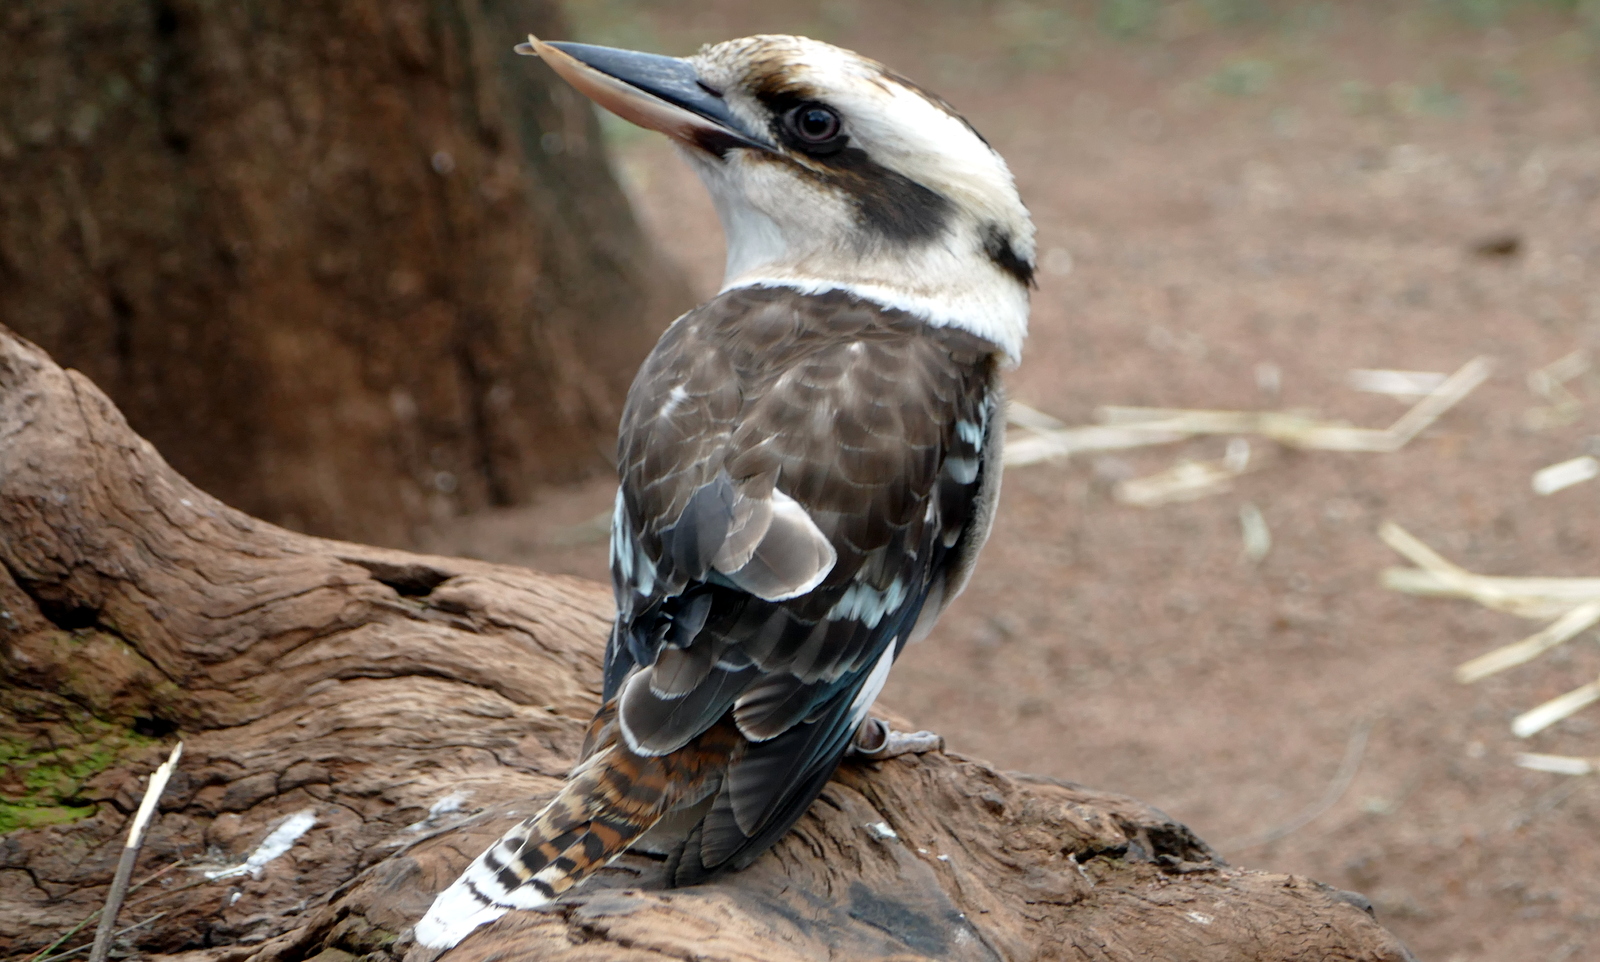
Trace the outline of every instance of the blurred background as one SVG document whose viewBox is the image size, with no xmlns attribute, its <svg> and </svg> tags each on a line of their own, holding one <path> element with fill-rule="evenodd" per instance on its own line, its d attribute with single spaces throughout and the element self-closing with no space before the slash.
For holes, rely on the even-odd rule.
<svg viewBox="0 0 1600 962">
<path fill-rule="evenodd" d="M 538 63 L 508 54 L 524 32 L 675 54 L 750 32 L 805 33 L 876 57 L 951 100 L 1008 159 L 1039 226 L 1040 280 L 1025 363 L 1008 378 L 1013 397 L 1070 425 L 1094 424 L 1105 406 L 1298 411 L 1382 428 L 1416 400 L 1353 389 L 1357 368 L 1449 373 L 1480 354 L 1495 359 L 1493 376 L 1414 441 L 1395 453 L 1311 452 L 1252 438 L 1247 470 L 1170 503 L 1130 503 L 1126 482 L 1225 456 L 1226 436 L 1077 456 L 1008 469 L 998 525 L 970 589 L 893 675 L 883 700 L 946 737 L 952 750 L 1143 798 L 1190 825 L 1235 864 L 1300 873 L 1371 897 L 1381 919 L 1426 960 L 1586 960 L 1600 952 L 1600 796 L 1594 777 L 1518 768 L 1518 752 L 1600 756 L 1600 707 L 1517 739 L 1512 718 L 1600 674 L 1593 634 L 1469 687 L 1452 680 L 1455 666 L 1534 630 L 1508 613 L 1385 590 L 1379 572 L 1400 560 L 1375 534 L 1393 520 L 1467 570 L 1506 575 L 1600 576 L 1595 484 L 1535 494 L 1534 471 L 1600 450 L 1589 356 L 1600 340 L 1600 2 L 1571 0 L 918 2 L 521 0 L 205 4 L 202 0 L 14 0 L 0 19 L 0 320 L 90 375 L 178 468 L 229 503 L 299 530 L 604 578 L 609 452 L 623 390 L 660 329 L 719 285 L 721 237 L 705 195 L 662 138 L 596 115 Z M 1565 357 L 1558 397 L 1547 366 Z"/>
</svg>

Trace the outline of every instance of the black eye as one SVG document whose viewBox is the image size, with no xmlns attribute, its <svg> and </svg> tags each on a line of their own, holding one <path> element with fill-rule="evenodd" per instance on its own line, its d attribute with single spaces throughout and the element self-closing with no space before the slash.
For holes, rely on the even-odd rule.
<svg viewBox="0 0 1600 962">
<path fill-rule="evenodd" d="M 844 146 L 840 140 L 842 122 L 835 111 L 823 104 L 813 102 L 802 104 L 791 109 L 784 117 L 786 127 L 802 147 L 838 148 Z"/>
</svg>

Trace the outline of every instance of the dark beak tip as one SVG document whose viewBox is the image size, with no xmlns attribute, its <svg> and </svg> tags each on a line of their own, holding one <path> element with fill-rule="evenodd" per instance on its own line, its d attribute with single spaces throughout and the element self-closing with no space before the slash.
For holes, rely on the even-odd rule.
<svg viewBox="0 0 1600 962">
<path fill-rule="evenodd" d="M 642 94 L 697 115 L 720 130 L 730 142 L 749 147 L 764 147 L 757 138 L 746 132 L 744 123 L 729 109 L 724 94 L 701 81 L 696 68 L 690 61 L 681 58 L 566 41 L 545 41 L 544 45 L 559 51 L 591 70 L 634 88 Z"/>
</svg>

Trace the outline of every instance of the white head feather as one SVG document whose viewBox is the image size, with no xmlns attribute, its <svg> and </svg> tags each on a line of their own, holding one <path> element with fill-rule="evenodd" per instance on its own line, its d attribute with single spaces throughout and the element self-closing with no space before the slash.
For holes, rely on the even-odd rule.
<svg viewBox="0 0 1600 962">
<path fill-rule="evenodd" d="M 991 341 L 1015 362 L 1027 332 L 1028 284 L 1034 257 L 1034 227 L 1004 160 L 948 105 L 872 60 L 824 43 L 793 36 L 758 36 L 709 46 L 690 59 L 707 86 L 718 91 L 749 131 L 765 136 L 773 150 L 734 149 L 719 156 L 688 142 L 682 149 L 709 189 L 728 237 L 724 289 L 760 285 L 789 286 L 810 291 L 844 289 L 920 316 L 934 324 L 960 326 Z M 824 104 L 838 114 L 849 158 L 808 156 L 781 137 L 782 107 L 794 102 Z M 882 222 L 884 217 L 917 223 L 918 231 Z"/>
<path fill-rule="evenodd" d="M 708 46 L 688 60 L 574 44 L 547 44 L 535 38 L 518 50 L 539 55 L 573 85 L 622 118 L 666 133 L 677 141 L 708 187 L 728 237 L 724 287 L 783 286 L 811 292 L 841 289 L 921 317 L 931 324 L 962 327 L 990 341 L 1015 362 L 1026 334 L 1034 255 L 1034 228 L 1003 159 L 945 102 L 869 58 L 823 43 L 795 36 L 765 35 Z"/>
</svg>

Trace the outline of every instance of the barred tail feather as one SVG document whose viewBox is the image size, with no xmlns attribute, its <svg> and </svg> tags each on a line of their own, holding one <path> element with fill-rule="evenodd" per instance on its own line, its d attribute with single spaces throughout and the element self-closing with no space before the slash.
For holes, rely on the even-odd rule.
<svg viewBox="0 0 1600 962">
<path fill-rule="evenodd" d="M 475 874 L 480 875 L 488 871 L 484 866 L 484 857 L 480 856 L 467 871 L 436 897 L 428 912 L 413 930 L 418 943 L 429 948 L 446 949 L 454 946 L 479 926 L 492 922 L 507 912 L 510 908 L 492 903 L 471 881 Z"/>
<path fill-rule="evenodd" d="M 481 855 L 447 888 L 440 893 L 413 933 L 422 946 L 438 949 L 451 948 L 480 926 L 496 920 L 511 909 L 533 909 L 550 902 L 623 853 L 640 836 L 661 819 L 661 805 L 651 803 L 625 812 L 597 802 L 604 797 L 594 792 L 596 781 L 614 782 L 616 773 L 600 762 L 612 753 L 604 752 L 584 766 L 589 770 L 571 780 L 541 813 L 517 825 Z"/>
</svg>

